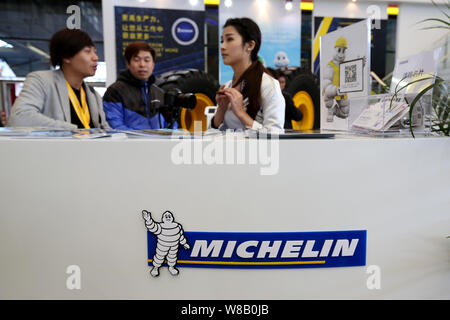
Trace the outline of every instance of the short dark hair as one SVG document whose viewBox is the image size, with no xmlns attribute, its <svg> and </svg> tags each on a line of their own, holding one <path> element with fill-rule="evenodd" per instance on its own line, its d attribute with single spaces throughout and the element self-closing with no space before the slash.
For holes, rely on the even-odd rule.
<svg viewBox="0 0 450 320">
<path fill-rule="evenodd" d="M 51 63 L 54 67 L 61 66 L 64 58 L 70 58 L 74 56 L 84 48 L 87 47 L 95 47 L 93 42 L 89 35 L 85 32 L 81 30 L 77 29 L 71 29 L 65 28 L 55 33 L 52 37 L 50 41 L 50 57 Z"/>
<path fill-rule="evenodd" d="M 127 63 L 129 63 L 131 59 L 135 56 L 141 51 L 146 51 L 151 53 L 154 62 L 155 60 L 156 53 L 155 51 L 148 43 L 141 41 L 137 41 L 129 44 L 126 48 L 124 53 L 124 57 Z"/>
<path fill-rule="evenodd" d="M 274 74 L 274 78 L 278 79 L 282 78 L 286 78 L 284 79 L 287 80 L 287 77 L 283 72 L 279 71 L 278 72 Z"/>
</svg>

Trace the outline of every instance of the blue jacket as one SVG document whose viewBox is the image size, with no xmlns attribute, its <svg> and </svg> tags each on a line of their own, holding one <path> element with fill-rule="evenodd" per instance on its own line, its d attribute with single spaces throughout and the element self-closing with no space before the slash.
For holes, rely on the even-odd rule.
<svg viewBox="0 0 450 320">
<path fill-rule="evenodd" d="M 159 100 L 161 106 L 164 102 L 164 91 L 154 84 L 155 78 L 153 74 L 147 82 L 139 80 L 133 77 L 129 70 L 120 73 L 119 77 L 116 82 L 109 86 L 103 98 L 103 106 L 106 116 L 107 121 L 113 129 L 126 130 L 134 130 L 157 129 L 166 127 L 166 122 L 164 118 L 157 108 L 158 104 L 154 100 Z"/>
</svg>

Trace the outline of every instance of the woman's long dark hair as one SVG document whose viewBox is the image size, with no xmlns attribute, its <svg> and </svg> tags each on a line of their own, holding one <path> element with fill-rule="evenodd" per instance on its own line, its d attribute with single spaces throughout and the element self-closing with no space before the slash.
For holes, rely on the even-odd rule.
<svg viewBox="0 0 450 320">
<path fill-rule="evenodd" d="M 233 82 L 233 87 L 240 83 L 244 84 L 241 92 L 243 96 L 248 98 L 247 114 L 254 120 L 261 106 L 261 87 L 262 75 L 266 70 L 262 63 L 258 59 L 258 54 L 261 44 L 261 32 L 257 24 L 252 20 L 248 18 L 233 18 L 227 20 L 224 27 L 233 26 L 241 36 L 243 40 L 243 45 L 251 41 L 255 41 L 255 46 L 251 53 L 251 59 L 252 63 L 248 69 L 242 74 L 240 78 Z"/>
</svg>

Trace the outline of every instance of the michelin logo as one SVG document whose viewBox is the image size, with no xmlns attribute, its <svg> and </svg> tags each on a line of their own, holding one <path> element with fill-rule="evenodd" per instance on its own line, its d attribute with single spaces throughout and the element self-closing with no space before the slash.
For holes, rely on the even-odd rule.
<svg viewBox="0 0 450 320">
<path fill-rule="evenodd" d="M 186 236 L 193 245 L 190 252 L 179 256 L 179 264 L 184 267 L 219 268 L 313 268 L 364 266 L 366 262 L 366 230 L 353 230 L 351 231 L 298 232 L 274 233 L 232 233 L 186 232 Z"/>
<path fill-rule="evenodd" d="M 234 253 L 237 257 L 245 259 L 259 258 L 263 259 L 268 258 L 305 258 L 328 257 L 331 252 L 331 257 L 346 256 L 353 256 L 360 239 L 350 239 L 327 240 L 320 246 L 319 250 L 314 250 L 315 244 L 315 240 L 301 240 L 285 241 L 281 240 L 265 241 L 256 241 L 252 240 L 243 242 L 238 245 L 236 241 L 213 240 L 209 242 L 205 240 L 196 240 L 190 257 L 214 258 L 218 257 L 223 250 L 222 258 L 231 258 Z M 330 250 L 334 243 L 334 250 Z"/>
<path fill-rule="evenodd" d="M 166 258 L 170 274 L 177 275 L 178 271 L 174 266 L 202 268 L 315 268 L 361 266 L 366 265 L 366 230 L 303 232 L 245 233 L 223 232 L 184 232 L 182 226 L 174 221 L 173 215 L 168 210 L 163 214 L 162 223 L 156 224 L 144 209 L 143 213 L 147 228 L 148 254 L 148 265 L 153 267 L 151 272 L 152 276 L 157 276 L 159 269 Z M 185 250 L 178 250 L 179 245 L 183 246 Z M 188 240 L 192 245 L 192 250 L 188 244 Z"/>
</svg>

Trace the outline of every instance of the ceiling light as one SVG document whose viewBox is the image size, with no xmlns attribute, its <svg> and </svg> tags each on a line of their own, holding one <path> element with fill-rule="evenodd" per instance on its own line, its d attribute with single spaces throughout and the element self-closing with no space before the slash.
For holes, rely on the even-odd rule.
<svg viewBox="0 0 450 320">
<path fill-rule="evenodd" d="M 30 44 L 27 44 L 26 47 L 37 54 L 43 56 L 45 58 L 49 59 L 50 57 L 47 53 L 40 49 Z"/>
<path fill-rule="evenodd" d="M 2 40 L 0 40 L 0 48 L 13 48 L 13 45 L 10 44 Z"/>
<path fill-rule="evenodd" d="M 266 2 L 266 0 L 257 0 L 257 2 L 258 2 L 260 6 L 265 6 Z"/>
<path fill-rule="evenodd" d="M 292 10 L 293 7 L 292 0 L 286 0 L 285 5 L 285 9 L 289 11 Z"/>
</svg>

